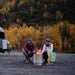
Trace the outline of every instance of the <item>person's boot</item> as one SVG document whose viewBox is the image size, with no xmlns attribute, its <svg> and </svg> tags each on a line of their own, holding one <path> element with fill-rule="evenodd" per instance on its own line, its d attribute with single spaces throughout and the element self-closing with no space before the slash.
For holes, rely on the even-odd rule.
<svg viewBox="0 0 75 75">
<path fill-rule="evenodd" d="M 46 63 L 47 66 L 51 65 L 50 64 L 50 62 Z"/>
<path fill-rule="evenodd" d="M 29 64 L 29 60 L 27 58 L 25 61 L 25 64 Z"/>
</svg>

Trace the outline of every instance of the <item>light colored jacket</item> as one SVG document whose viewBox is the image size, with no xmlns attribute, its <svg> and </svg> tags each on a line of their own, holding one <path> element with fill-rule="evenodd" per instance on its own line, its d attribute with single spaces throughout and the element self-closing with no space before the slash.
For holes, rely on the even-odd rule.
<svg viewBox="0 0 75 75">
<path fill-rule="evenodd" d="M 49 47 L 48 47 L 44 44 L 43 48 L 42 53 L 44 53 L 44 50 L 51 51 L 53 51 L 53 44 L 51 42 Z"/>
</svg>

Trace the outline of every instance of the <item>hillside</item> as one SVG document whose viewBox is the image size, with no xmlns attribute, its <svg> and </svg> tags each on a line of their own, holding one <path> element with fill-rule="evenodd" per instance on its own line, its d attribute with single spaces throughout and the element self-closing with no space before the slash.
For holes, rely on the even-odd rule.
<svg viewBox="0 0 75 75">
<path fill-rule="evenodd" d="M 74 16 L 75 10 L 74 12 L 75 8 L 75 1 L 73 0 L 0 0 L 0 25 L 3 27 L 8 27 L 13 23 L 14 23 L 18 24 L 22 26 L 23 24 L 24 23 L 25 23 L 29 26 L 34 26 L 34 27 L 50 25 L 57 23 L 57 22 L 66 20 L 73 24 L 75 24 L 75 20 L 74 22 L 75 18 Z"/>
<path fill-rule="evenodd" d="M 37 48 L 41 48 L 43 46 L 44 42 L 44 41 L 47 37 L 50 38 L 52 43 L 53 43 L 56 50 L 56 51 L 60 52 L 64 51 L 63 52 L 75 53 L 75 0 L 0 0 L 0 26 L 4 28 L 6 36 L 6 38 L 8 38 L 10 42 L 10 48 L 13 49 L 21 49 L 27 41 L 29 37 L 33 38 L 35 45 L 36 43 Z"/>
</svg>

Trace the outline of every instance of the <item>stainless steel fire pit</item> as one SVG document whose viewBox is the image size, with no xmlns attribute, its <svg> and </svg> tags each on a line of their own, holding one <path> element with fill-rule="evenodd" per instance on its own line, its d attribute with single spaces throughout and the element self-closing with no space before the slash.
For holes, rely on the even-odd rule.
<svg viewBox="0 0 75 75">
<path fill-rule="evenodd" d="M 34 54 L 33 59 L 34 66 L 35 65 L 42 65 L 43 61 L 43 59 L 42 54 Z"/>
</svg>

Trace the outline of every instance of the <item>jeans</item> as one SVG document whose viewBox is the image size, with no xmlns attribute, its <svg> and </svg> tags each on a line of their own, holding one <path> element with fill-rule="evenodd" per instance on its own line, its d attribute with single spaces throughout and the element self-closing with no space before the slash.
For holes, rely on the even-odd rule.
<svg viewBox="0 0 75 75">
<path fill-rule="evenodd" d="M 43 59 L 45 59 L 45 64 L 47 62 L 48 58 L 47 52 L 44 52 L 43 55 Z"/>
</svg>

